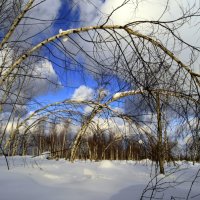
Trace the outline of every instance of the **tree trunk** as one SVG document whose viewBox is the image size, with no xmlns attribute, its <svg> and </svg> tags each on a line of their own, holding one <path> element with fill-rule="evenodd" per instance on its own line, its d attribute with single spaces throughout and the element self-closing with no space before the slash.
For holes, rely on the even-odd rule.
<svg viewBox="0 0 200 200">
<path fill-rule="evenodd" d="M 158 150 L 157 154 L 158 164 L 159 162 L 160 173 L 162 174 L 166 173 L 164 171 L 164 157 L 163 153 L 162 140 L 162 123 L 161 119 L 162 121 L 160 102 L 160 97 L 158 93 L 157 93 L 156 97 L 157 113 L 157 150 Z"/>
</svg>

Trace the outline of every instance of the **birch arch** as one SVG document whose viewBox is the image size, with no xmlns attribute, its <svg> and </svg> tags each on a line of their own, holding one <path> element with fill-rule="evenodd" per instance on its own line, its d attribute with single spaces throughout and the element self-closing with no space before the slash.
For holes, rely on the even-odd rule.
<svg viewBox="0 0 200 200">
<path fill-rule="evenodd" d="M 177 98 L 182 98 L 192 102 L 199 106 L 200 102 L 198 98 L 192 97 L 183 93 L 164 90 L 149 90 L 137 89 L 139 90 L 134 90 L 122 92 L 119 92 L 113 95 L 111 99 L 104 103 L 96 101 L 92 101 L 72 100 L 68 99 L 63 101 L 50 104 L 33 112 L 32 114 L 18 124 L 17 126 L 10 135 L 10 138 L 5 145 L 4 149 L 8 148 L 10 141 L 13 141 L 18 135 L 20 131 L 19 131 L 21 127 L 25 127 L 23 131 L 25 135 L 28 134 L 28 131 L 39 123 L 43 119 L 60 112 L 61 113 L 65 112 L 75 114 L 83 115 L 77 111 L 72 110 L 60 109 L 60 106 L 69 105 L 89 105 L 93 108 L 91 112 L 85 119 L 83 123 L 75 137 L 71 147 L 70 154 L 70 161 L 73 162 L 76 158 L 76 153 L 80 145 L 82 137 L 87 136 L 87 131 L 90 126 L 93 122 L 94 118 L 104 110 L 108 110 L 112 113 L 126 121 L 127 121 L 131 124 L 132 123 L 148 137 L 153 138 L 157 142 L 158 154 L 159 152 L 158 159 L 160 169 L 160 173 L 164 173 L 164 158 L 163 153 L 164 155 L 163 148 L 163 132 L 161 122 L 161 116 L 162 114 L 160 108 L 160 96 L 169 96 Z M 157 114 L 158 132 L 157 136 L 155 136 L 150 132 L 141 127 L 137 120 L 135 121 L 125 114 L 121 114 L 112 108 L 110 104 L 123 98 L 136 95 L 148 94 L 149 92 L 153 93 L 156 97 L 157 104 L 158 104 L 157 110 Z M 43 116 L 38 118 L 28 125 L 25 124 L 29 121 L 33 119 L 43 111 L 48 113 L 41 115 Z M 49 112 L 45 111 L 50 108 L 55 107 L 54 111 Z M 58 106 L 59 109 L 55 108 Z"/>
</svg>

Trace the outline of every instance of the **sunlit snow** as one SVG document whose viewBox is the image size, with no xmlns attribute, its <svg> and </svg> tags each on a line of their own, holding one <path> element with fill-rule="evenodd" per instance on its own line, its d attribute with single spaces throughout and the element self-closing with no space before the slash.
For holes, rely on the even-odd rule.
<svg viewBox="0 0 200 200">
<path fill-rule="evenodd" d="M 140 198 L 144 189 L 147 187 L 147 191 L 145 195 L 150 195 L 152 184 L 148 189 L 147 185 L 150 179 L 154 178 L 154 167 L 152 168 L 152 162 L 148 160 L 138 161 L 103 161 L 99 162 L 83 161 L 78 161 L 71 163 L 63 159 L 58 161 L 52 160 L 48 160 L 43 157 L 37 157 L 33 158 L 29 157 L 21 157 L 17 156 L 9 159 L 11 170 L 6 169 L 5 161 L 3 157 L 0 158 L 0 199 L 3 200 L 81 200 L 136 200 Z M 178 162 L 180 167 L 175 170 L 173 166 L 167 168 L 167 175 L 172 174 L 168 177 L 159 174 L 156 180 L 162 180 L 158 183 L 160 188 L 168 186 L 168 189 L 157 193 L 155 197 L 163 197 L 163 199 L 169 199 L 176 196 L 183 199 L 187 196 L 190 185 L 200 165 L 185 164 L 182 162 Z M 199 200 L 198 192 L 200 194 L 198 183 L 195 182 L 192 189 L 191 197 L 195 200 Z M 155 179 L 151 182 L 155 184 Z"/>
</svg>

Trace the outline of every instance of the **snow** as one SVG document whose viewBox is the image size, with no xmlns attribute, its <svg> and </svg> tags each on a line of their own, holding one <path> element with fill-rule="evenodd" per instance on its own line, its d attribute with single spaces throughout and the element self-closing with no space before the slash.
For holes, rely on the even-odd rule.
<svg viewBox="0 0 200 200">
<path fill-rule="evenodd" d="M 139 144 L 143 144 L 144 142 L 140 139 L 138 142 Z"/>
<path fill-rule="evenodd" d="M 47 151 L 45 152 L 44 152 L 39 156 L 44 159 L 48 159 L 51 155 L 51 152 Z"/>
<path fill-rule="evenodd" d="M 64 42 L 68 41 L 68 37 L 66 36 L 63 37 L 63 42 Z M 61 29 L 59 29 L 59 34 L 62 34 L 64 31 Z"/>
<path fill-rule="evenodd" d="M 106 169 L 110 168 L 114 168 L 114 166 L 112 162 L 108 160 L 103 160 L 105 161 L 101 161 L 100 166 L 100 168 L 104 168 L 102 169 L 108 168 Z"/>
<path fill-rule="evenodd" d="M 143 92 L 143 87 L 139 88 L 137 90 L 133 90 L 122 92 L 118 92 L 113 95 L 112 100 L 118 100 L 120 98 L 127 96 L 134 95 L 139 93 L 143 93 L 144 91 Z"/>
<path fill-rule="evenodd" d="M 119 93 L 115 93 L 113 96 L 113 99 L 117 99 L 121 97 L 122 93 L 121 92 L 117 92 Z"/>
<path fill-rule="evenodd" d="M 37 157 L 33 158 L 29 157 L 17 156 L 9 159 L 11 170 L 7 171 L 5 161 L 3 157 L 0 157 L 0 199 L 3 200 L 36 200 L 104 200 L 139 200 L 145 187 L 147 192 L 144 195 L 150 195 L 152 184 L 157 181 L 160 188 L 168 186 L 170 181 L 170 188 L 157 193 L 155 197 L 163 196 L 163 199 L 171 199 L 171 196 L 180 197 L 184 199 L 187 195 L 191 182 L 200 166 L 199 163 L 193 166 L 191 163 L 177 162 L 181 166 L 176 169 L 172 166 L 167 166 L 167 175 L 172 174 L 169 176 L 159 175 L 153 179 L 154 175 L 151 160 L 135 161 L 107 161 L 107 160 L 99 162 L 83 161 L 77 161 L 71 163 L 63 159 L 58 161 L 52 160 L 48 160 L 43 157 Z M 193 186 L 190 198 L 194 200 L 199 200 L 200 196 L 192 197 L 200 193 L 199 188 L 199 178 Z M 151 184 L 147 185 L 152 178 Z"/>
</svg>

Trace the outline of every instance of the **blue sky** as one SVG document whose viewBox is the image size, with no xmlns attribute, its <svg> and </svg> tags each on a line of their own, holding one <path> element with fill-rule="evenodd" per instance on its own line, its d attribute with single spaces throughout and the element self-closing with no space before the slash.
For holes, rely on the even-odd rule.
<svg viewBox="0 0 200 200">
<path fill-rule="evenodd" d="M 52 64 L 57 75 L 58 75 L 59 79 L 63 86 L 62 88 L 56 91 L 50 92 L 36 98 L 38 101 L 47 102 L 53 102 L 62 100 L 71 97 L 75 90 L 77 88 L 82 85 L 86 85 L 95 89 L 97 87 L 97 83 L 94 79 L 91 74 L 80 68 L 79 72 L 71 70 L 70 63 L 64 70 L 53 63 L 57 63 L 61 66 L 65 65 L 60 61 L 56 60 L 55 58 L 51 58 Z M 92 12 L 93 10 L 88 5 L 84 5 L 84 1 L 77 1 L 83 7 L 77 7 L 77 9 L 73 9 L 72 0 L 63 0 L 59 10 L 57 14 L 57 18 L 63 18 L 53 25 L 52 31 L 52 35 L 58 33 L 60 29 L 66 30 L 66 29 L 79 27 L 88 23 L 94 25 L 96 24 L 95 17 L 99 14 L 96 12 Z M 152 5 L 148 1 L 146 4 L 139 7 L 140 13 L 134 16 L 130 14 L 132 10 L 131 6 L 128 3 L 127 7 L 124 6 L 119 12 L 112 17 L 112 22 L 117 24 L 126 23 L 131 20 L 135 17 L 134 19 L 146 19 L 144 18 L 153 19 L 157 19 L 166 7 L 161 8 L 161 4 L 158 0 L 156 4 Z M 110 13 L 113 9 L 123 2 L 123 0 L 116 1 L 106 0 L 108 1 L 96 0 L 92 0 L 92 2 L 98 3 L 99 7 L 98 8 L 105 13 Z M 112 78 L 112 84 L 110 80 L 110 85 L 107 85 L 110 91 L 118 91 L 117 79 L 113 80 Z M 67 59 L 66 64 L 71 62 Z M 155 9 L 150 9 L 151 5 Z M 166 1 L 165 0 L 162 6 L 164 6 Z M 86 20 L 88 19 L 87 23 L 82 19 Z M 84 16 L 88 14 L 88 17 Z M 51 49 L 53 47 L 50 45 Z"/>
<path fill-rule="evenodd" d="M 54 57 L 51 57 L 50 59 L 54 69 L 62 85 L 62 87 L 56 90 L 46 93 L 35 98 L 35 100 L 43 104 L 52 103 L 57 101 L 61 101 L 68 98 L 72 98 L 71 97 L 76 89 L 82 85 L 85 85 L 94 89 L 95 90 L 97 89 L 98 85 L 97 81 L 93 78 L 92 74 L 89 73 L 82 68 L 84 67 L 79 67 L 78 70 L 71 70 L 70 61 L 71 60 L 66 57 L 65 56 L 66 62 L 70 64 L 69 65 L 63 68 L 64 63 Z M 54 24 L 52 28 L 52 34 L 57 34 L 59 31 L 59 29 L 65 30 L 82 26 L 82 25 L 86 23 L 81 20 L 80 12 L 81 12 L 79 7 L 78 6 L 75 10 L 72 3 L 72 1 L 68 0 L 63 0 L 58 13 L 57 14 L 57 18 L 61 19 Z M 119 79 L 115 77 L 111 79 L 110 78 L 107 87 L 110 91 L 117 92 L 118 92 L 119 88 L 118 86 L 119 80 Z M 55 53 L 58 49 L 54 48 L 50 45 L 50 49 L 51 47 Z M 99 0 L 99 1 L 104 2 L 106 1 L 103 1 Z M 78 61 L 81 63 L 81 60 Z"/>
<path fill-rule="evenodd" d="M 55 71 L 62 85 L 62 87 L 58 89 L 51 92 L 51 91 L 43 95 L 39 96 L 35 99 L 40 102 L 45 104 L 47 103 L 51 103 L 57 101 L 61 101 L 65 99 L 70 98 L 76 89 L 81 85 L 86 85 L 90 87 L 96 87 L 96 83 L 91 75 L 87 73 L 83 70 L 74 71 L 67 68 L 64 69 L 60 67 L 53 63 L 58 63 L 61 67 L 63 64 L 62 62 L 54 58 L 52 60 L 52 64 Z M 57 18 L 61 19 L 54 24 L 52 28 L 52 32 L 53 34 L 57 34 L 59 30 L 60 29 L 67 30 L 67 29 L 79 27 L 81 23 L 79 9 L 72 9 L 73 5 L 69 3 L 71 1 L 69 0 L 63 0 L 60 8 L 58 13 L 57 14 Z"/>
</svg>

